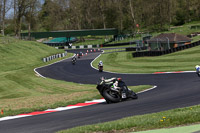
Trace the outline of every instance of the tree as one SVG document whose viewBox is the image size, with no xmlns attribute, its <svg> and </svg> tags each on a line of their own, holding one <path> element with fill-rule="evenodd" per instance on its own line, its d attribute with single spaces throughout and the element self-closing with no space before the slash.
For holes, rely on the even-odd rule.
<svg viewBox="0 0 200 133">
<path fill-rule="evenodd" d="M 39 17 L 38 15 L 41 24 L 41 28 L 42 28 L 47 31 L 62 29 L 63 28 L 60 28 L 61 25 L 63 21 L 63 19 L 65 16 L 65 11 L 59 3 L 57 3 L 57 1 L 46 0 L 44 4 L 43 3 L 42 8 L 40 12 L 39 13 Z"/>
<path fill-rule="evenodd" d="M 16 1 L 15 5 L 16 7 L 15 8 L 16 12 L 15 10 L 16 16 L 16 28 L 15 35 L 19 37 L 20 37 L 21 30 L 22 18 L 25 14 L 27 9 L 31 6 L 30 5 L 31 1 L 23 0 L 16 0 L 15 3 Z"/>
<path fill-rule="evenodd" d="M 30 37 L 31 28 L 33 25 L 33 21 L 37 19 L 36 18 L 35 16 L 37 15 L 38 9 L 36 9 L 40 7 L 40 4 L 38 0 L 30 0 L 29 6 L 26 10 L 25 15 L 24 13 L 27 23 L 28 21 L 28 29 L 29 39 L 32 39 L 30 38 L 31 36 Z"/>
<path fill-rule="evenodd" d="M 1 21 L 2 33 L 3 37 L 5 33 L 4 34 L 5 28 L 5 21 L 6 13 L 10 10 L 11 6 L 9 5 L 11 5 L 9 0 L 1 0 L 0 2 L 1 2 L 0 6 L 1 5 L 0 11 L 1 9 Z"/>
<path fill-rule="evenodd" d="M 45 0 L 40 7 L 38 3 L 42 0 L 13 0 L 14 17 L 13 17 L 15 28 L 15 34 L 19 36 L 21 31 L 21 26 L 25 25 L 24 27 L 29 30 L 29 32 L 33 29 L 40 31 L 65 30 L 95 29 L 104 28 L 117 28 L 120 32 L 129 31 L 136 31 L 136 24 L 140 24 L 140 27 L 149 31 L 156 31 L 165 30 L 169 29 L 170 25 L 180 25 L 192 21 L 196 20 L 200 20 L 200 7 L 199 0 L 148 0 L 148 2 L 144 0 L 83 0 Z M 3 30 L 5 23 L 5 13 L 8 6 L 8 2 L 4 4 L 4 2 L 12 0 L 0 0 L 0 10 L 1 26 Z M 3 5 L 7 5 L 5 9 Z"/>
<path fill-rule="evenodd" d="M 136 21 L 135 16 L 133 9 L 132 2 L 133 1 L 129 0 L 129 3 L 131 15 L 134 25 L 135 26 L 136 25 Z"/>
</svg>

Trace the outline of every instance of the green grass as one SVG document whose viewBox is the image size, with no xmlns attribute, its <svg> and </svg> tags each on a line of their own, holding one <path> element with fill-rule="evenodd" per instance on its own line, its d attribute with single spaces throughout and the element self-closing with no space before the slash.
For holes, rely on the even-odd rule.
<svg viewBox="0 0 200 133">
<path fill-rule="evenodd" d="M 112 52 L 125 51 L 127 49 L 123 48 L 119 48 L 121 49 L 110 49 L 104 50 L 104 54 L 111 53 Z"/>
<path fill-rule="evenodd" d="M 192 38 L 192 42 L 195 42 L 200 40 L 200 35 L 198 36 L 196 36 Z"/>
<path fill-rule="evenodd" d="M 180 34 L 184 35 L 188 35 L 195 32 L 199 32 L 199 29 L 191 29 L 191 26 L 200 24 L 200 21 L 193 21 L 195 22 L 188 23 L 181 26 L 178 26 L 170 29 L 172 30 L 166 32 L 171 32 Z"/>
<path fill-rule="evenodd" d="M 4 109 L 4 115 L 0 115 L 0 117 L 10 115 L 21 113 L 28 112 L 36 110 L 41 110 L 45 108 L 54 108 L 65 104 L 69 104 L 94 98 L 97 96 L 96 90 L 94 85 L 83 85 L 61 81 L 54 80 L 46 78 L 46 79 L 36 76 L 33 69 L 37 67 L 46 65 L 55 61 L 58 61 L 64 58 L 57 59 L 47 63 L 43 63 L 42 58 L 53 54 L 65 52 L 62 50 L 58 50 L 54 48 L 36 42 L 26 41 L 22 41 L 11 38 L 5 37 L 7 38 L 0 38 L 0 56 L 1 60 L 0 65 L 0 109 Z M 68 54 L 66 58 L 72 56 L 72 54 Z"/>
<path fill-rule="evenodd" d="M 189 71 L 194 70 L 194 66 L 198 64 L 199 64 L 200 50 L 200 45 L 196 47 L 192 48 L 166 55 L 154 57 L 141 57 L 133 58 L 132 56 L 132 52 L 118 52 L 106 54 L 103 54 L 93 62 L 93 66 L 96 67 L 99 61 L 102 60 L 104 64 L 104 69 L 105 71 L 109 71 L 123 73 L 148 73 L 161 72 L 180 71 Z"/>
<path fill-rule="evenodd" d="M 170 127 L 172 127 L 182 125 L 187 125 L 193 123 L 199 123 L 200 119 L 200 106 L 190 106 L 192 107 L 181 108 L 165 111 L 157 113 L 148 114 L 135 116 L 125 118 L 114 121 L 97 124 L 82 126 L 66 130 L 61 131 L 58 133 L 91 133 L 102 132 L 106 133 L 117 132 L 121 133 L 128 132 L 139 131 L 155 129 Z"/>
</svg>

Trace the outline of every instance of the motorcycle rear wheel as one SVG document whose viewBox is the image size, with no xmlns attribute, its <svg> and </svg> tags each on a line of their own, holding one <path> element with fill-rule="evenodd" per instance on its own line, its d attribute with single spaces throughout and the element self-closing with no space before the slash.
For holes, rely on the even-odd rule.
<svg viewBox="0 0 200 133">
<path fill-rule="evenodd" d="M 115 92 L 114 92 L 109 89 L 104 89 L 103 92 L 103 94 L 102 94 L 106 101 L 111 101 L 106 103 L 108 103 L 112 102 L 113 103 L 120 102 L 121 100 L 121 99 L 120 95 Z"/>
</svg>

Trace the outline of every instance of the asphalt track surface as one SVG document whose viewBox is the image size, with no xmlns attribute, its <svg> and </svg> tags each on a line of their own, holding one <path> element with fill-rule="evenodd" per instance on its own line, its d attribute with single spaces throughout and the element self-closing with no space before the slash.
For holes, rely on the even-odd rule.
<svg viewBox="0 0 200 133">
<path fill-rule="evenodd" d="M 0 121 L 0 132 L 5 133 L 50 133 L 79 126 L 84 125 L 99 123 L 115 120 L 126 117 L 131 116 L 157 112 L 194 105 L 198 105 L 200 102 L 200 80 L 195 73 L 183 73 L 161 74 L 121 74 L 107 73 L 105 72 L 101 73 L 91 67 L 90 64 L 101 52 L 94 52 L 96 53 L 91 53 L 78 59 L 76 64 L 72 66 L 71 59 L 67 59 L 55 64 L 37 69 L 38 72 L 43 76 L 55 79 L 79 83 L 84 84 L 96 84 L 100 77 L 103 76 L 108 78 L 115 77 L 121 77 L 125 81 L 127 85 L 156 85 L 157 88 L 147 92 L 138 94 L 138 100 L 132 100 L 113 104 L 109 104 L 103 103 L 80 108 L 69 110 L 40 115 L 22 118 L 12 120 Z"/>
</svg>

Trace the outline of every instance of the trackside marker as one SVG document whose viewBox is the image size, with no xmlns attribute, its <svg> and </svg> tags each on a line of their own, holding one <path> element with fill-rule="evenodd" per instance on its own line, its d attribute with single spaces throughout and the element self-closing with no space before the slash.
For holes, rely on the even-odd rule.
<svg viewBox="0 0 200 133">
<path fill-rule="evenodd" d="M 75 106 L 86 106 L 96 104 L 100 103 L 98 102 L 91 102 L 87 103 L 80 103 L 73 105 L 69 105 L 66 107 Z"/>
<path fill-rule="evenodd" d="M 154 74 L 164 74 L 167 73 L 165 74 L 170 73 L 183 73 L 192 72 L 196 72 L 194 71 L 175 71 L 173 72 L 154 72 Z"/>
<path fill-rule="evenodd" d="M 3 109 L 1 109 L 1 115 L 5 114 L 4 113 Z"/>
<path fill-rule="evenodd" d="M 57 111 L 38 111 L 34 112 L 25 114 L 18 114 L 21 115 L 36 115 L 50 113 L 55 112 Z"/>
</svg>

